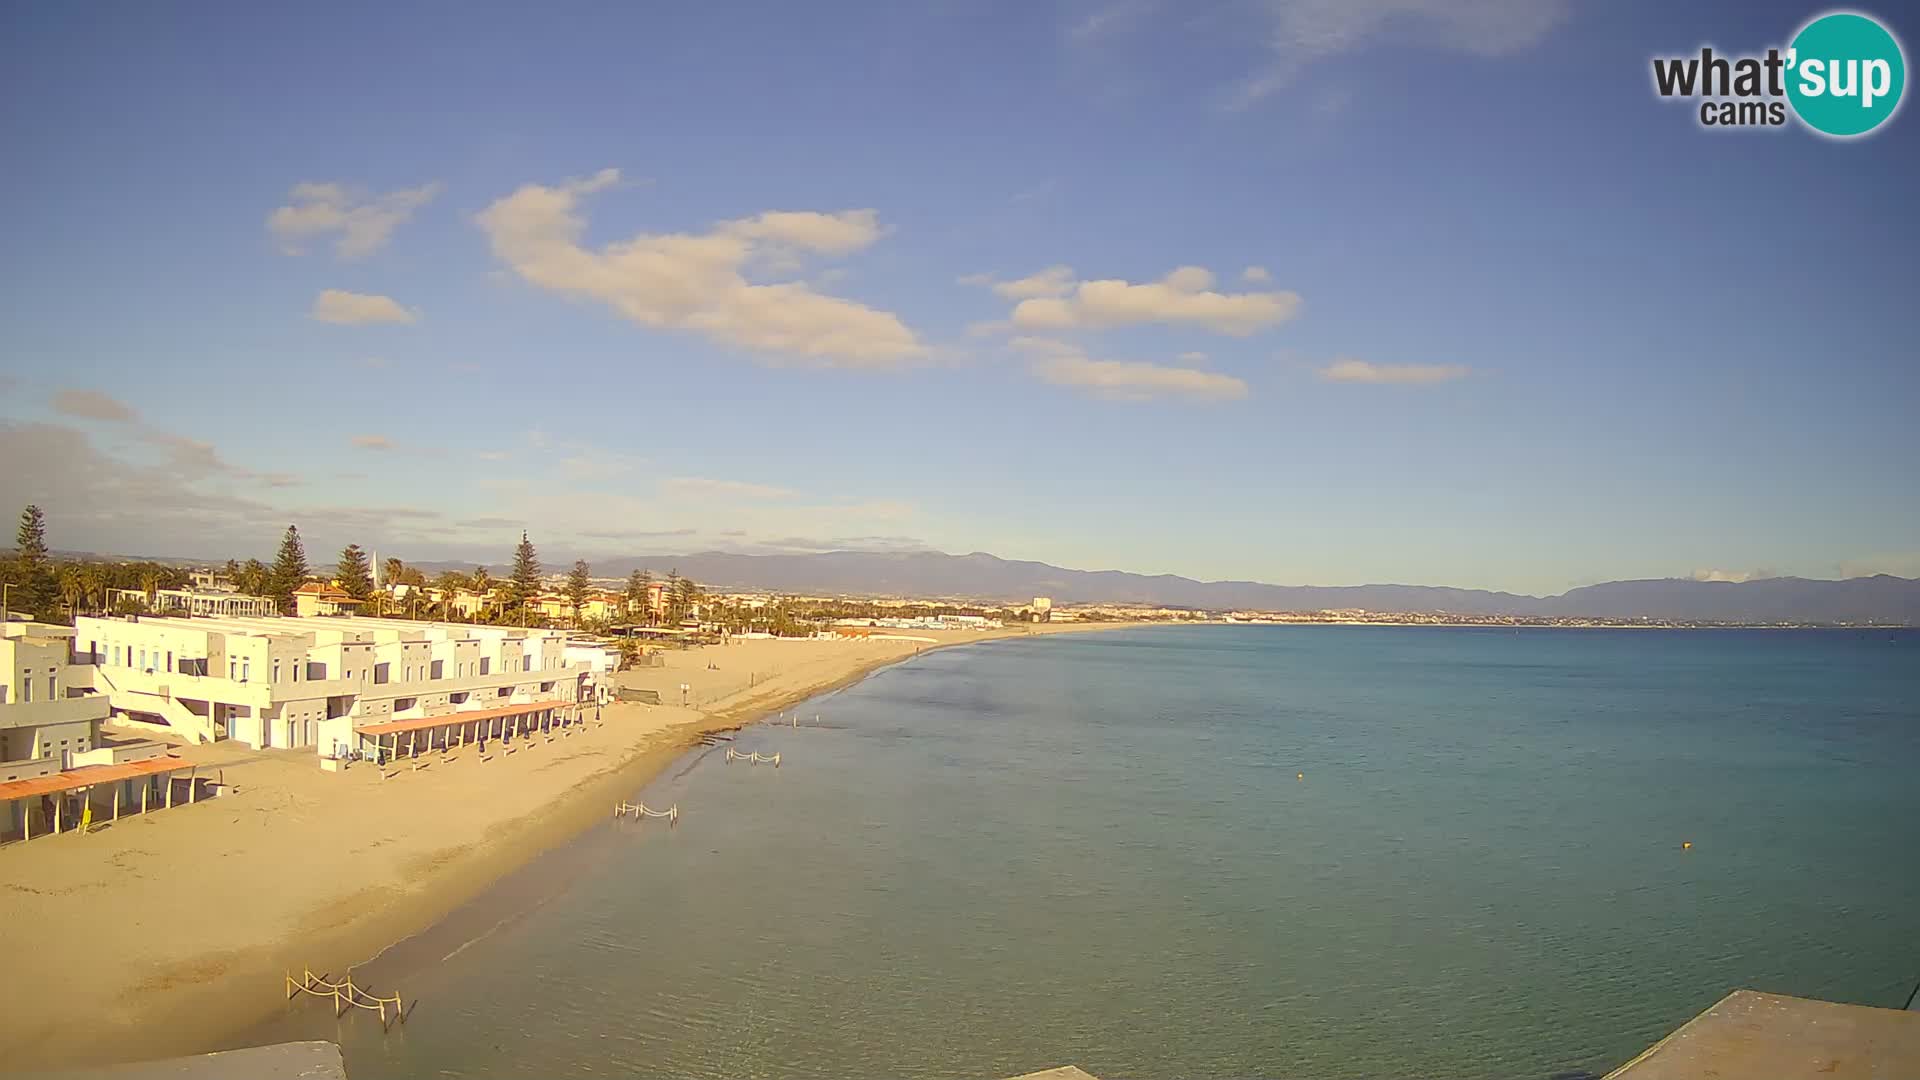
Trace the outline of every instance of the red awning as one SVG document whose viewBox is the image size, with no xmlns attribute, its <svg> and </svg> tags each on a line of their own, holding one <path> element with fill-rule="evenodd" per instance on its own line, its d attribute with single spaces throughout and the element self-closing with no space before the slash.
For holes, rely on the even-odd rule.
<svg viewBox="0 0 1920 1080">
<path fill-rule="evenodd" d="M 89 766 L 34 778 L 0 783 L 0 802 L 73 790 L 96 785 L 111 783 L 192 767 L 193 763 L 173 754 L 139 761 L 105 765 Z"/>
</svg>

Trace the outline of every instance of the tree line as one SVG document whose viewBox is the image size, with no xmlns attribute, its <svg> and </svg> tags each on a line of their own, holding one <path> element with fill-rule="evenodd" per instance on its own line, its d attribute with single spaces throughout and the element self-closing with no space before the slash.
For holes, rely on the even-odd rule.
<svg viewBox="0 0 1920 1080">
<path fill-rule="evenodd" d="M 530 536 L 523 531 L 506 578 L 496 580 L 483 565 L 468 573 L 446 571 L 432 578 L 398 558 L 384 559 L 377 579 L 368 552 L 356 543 L 347 544 L 338 555 L 330 581 L 370 615 L 422 617 L 512 625 L 546 625 L 547 618 L 532 602 L 544 593 L 541 562 Z M 68 622 L 82 613 L 142 614 L 160 610 L 157 593 L 186 587 L 192 578 L 188 570 L 151 561 L 124 562 L 52 559 L 46 540 L 47 518 L 36 504 L 21 511 L 14 554 L 0 562 L 0 583 L 5 583 L 7 609 L 41 621 Z M 295 593 L 306 583 L 322 580 L 311 566 L 297 525 L 289 524 L 272 562 L 227 560 L 220 572 L 238 593 L 273 599 L 283 615 L 296 612 Z M 650 602 L 654 580 L 650 572 L 636 569 L 625 582 L 623 621 L 676 626 L 707 605 L 705 593 L 694 581 L 671 570 L 664 578 L 660 611 Z M 589 563 L 577 559 L 568 572 L 560 592 L 570 606 L 575 626 L 603 630 L 610 619 L 583 619 L 582 612 L 595 591 Z M 420 590 L 404 602 L 396 601 L 380 585 L 408 585 Z M 118 597 L 121 590 L 139 590 L 141 599 Z M 462 597 L 480 597 L 477 608 L 462 604 Z"/>
</svg>

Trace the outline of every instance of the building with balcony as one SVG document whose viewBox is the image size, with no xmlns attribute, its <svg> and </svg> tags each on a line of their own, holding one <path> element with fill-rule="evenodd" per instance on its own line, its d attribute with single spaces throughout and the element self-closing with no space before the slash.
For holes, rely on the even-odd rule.
<svg viewBox="0 0 1920 1080">
<path fill-rule="evenodd" d="M 108 715 L 108 700 L 94 692 L 91 665 L 73 656 L 74 629 L 31 622 L 6 622 L 0 634 L 0 764 L 38 761 L 37 771 L 57 771 L 71 767 L 76 757 L 94 749 L 99 741 L 99 727 Z M 0 766 L 0 777 L 6 777 L 10 771 Z M 22 773 L 17 765 L 10 772 Z"/>
<path fill-rule="evenodd" d="M 131 725 L 197 742 L 232 739 L 254 748 L 311 748 L 329 758 L 354 742 L 337 736 L 355 727 L 535 703 L 573 703 L 588 699 L 594 678 L 588 663 L 568 660 L 566 634 L 551 630 L 336 616 L 254 618 L 79 618 L 75 643 L 93 662 L 93 687 L 107 698 L 115 714 Z"/>
</svg>

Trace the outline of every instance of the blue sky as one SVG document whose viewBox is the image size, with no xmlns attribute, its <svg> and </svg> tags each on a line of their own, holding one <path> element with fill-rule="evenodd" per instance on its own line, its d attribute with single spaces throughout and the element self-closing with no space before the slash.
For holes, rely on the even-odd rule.
<svg viewBox="0 0 1920 1080">
<path fill-rule="evenodd" d="M 321 14 L 253 5 L 19 7 L 0 36 L 0 227 L 1 499 L 47 507 L 56 547 L 210 556 L 266 554 L 291 520 L 323 556 L 352 539 L 407 558 L 500 559 L 525 526 L 552 560 L 658 552 L 925 546 L 1090 567 L 1301 583 L 1414 582 L 1549 592 L 1613 577 L 1920 572 L 1913 177 L 1920 158 L 1910 109 L 1868 139 L 1833 143 L 1799 129 L 1712 133 L 1649 88 L 1651 55 L 1780 46 L 1817 8 L 1777 4 L 1605 4 L 1544 1 L 950 3 L 503 6 L 343 5 Z"/>
</svg>

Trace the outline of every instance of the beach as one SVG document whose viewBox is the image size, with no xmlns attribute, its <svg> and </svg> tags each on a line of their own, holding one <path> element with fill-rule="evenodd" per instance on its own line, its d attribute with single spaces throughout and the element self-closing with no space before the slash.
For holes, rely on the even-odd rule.
<svg viewBox="0 0 1920 1080">
<path fill-rule="evenodd" d="M 425 768 L 382 771 L 363 762 L 337 774 L 321 772 L 311 750 L 257 751 L 227 742 L 179 749 L 181 754 L 232 789 L 198 805 L 126 817 L 88 833 L 17 842 L 0 850 L 0 951 L 10 965 L 0 1022 L 10 1070 L 83 1065 L 202 1051 L 282 1008 L 285 971 L 341 972 L 430 925 L 514 868 L 593 825 L 707 733 L 738 727 L 926 650 L 994 638 L 1103 629 L 1116 624 L 1040 625 L 989 631 L 920 631 L 854 640 L 743 640 L 664 653 L 665 666 L 621 673 L 624 684 L 659 691 L 663 705 L 610 704 L 598 722 L 483 763 L 470 747 L 432 756 Z"/>
</svg>

